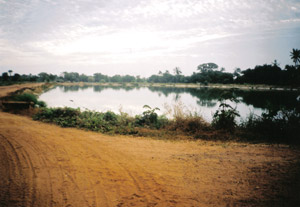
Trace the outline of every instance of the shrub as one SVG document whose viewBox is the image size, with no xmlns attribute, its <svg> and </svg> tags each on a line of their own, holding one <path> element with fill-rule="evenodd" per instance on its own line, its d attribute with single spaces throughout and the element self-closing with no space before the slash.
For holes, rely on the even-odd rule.
<svg viewBox="0 0 300 207">
<path fill-rule="evenodd" d="M 300 131 L 300 110 L 296 108 L 292 110 L 288 110 L 283 108 L 278 111 L 274 111 L 270 110 L 264 113 L 260 116 L 255 117 L 251 114 L 246 121 L 241 124 L 241 127 L 243 131 L 244 135 L 251 139 L 261 139 L 273 142 L 297 143 L 300 143 L 299 137 Z"/>
<path fill-rule="evenodd" d="M 213 116 L 212 126 L 216 128 L 217 129 L 222 129 L 231 132 L 233 132 L 235 128 L 237 125 L 235 119 L 238 116 L 240 116 L 236 109 L 232 107 L 224 102 L 222 102 L 219 106 L 219 108 L 215 113 Z"/>
<path fill-rule="evenodd" d="M 46 107 L 46 103 L 43 101 L 38 101 L 37 96 L 33 95 L 35 94 L 28 93 L 24 93 L 24 94 L 17 95 L 12 98 L 13 100 L 18 101 L 31 102 L 40 107 Z"/>
<path fill-rule="evenodd" d="M 48 106 L 47 105 L 44 101 L 38 101 L 37 104 L 38 106 L 43 108 Z"/>
<path fill-rule="evenodd" d="M 118 120 L 118 117 L 114 112 L 108 111 L 104 113 L 103 119 L 108 122 L 110 122 L 112 124 L 116 124 Z"/>
<path fill-rule="evenodd" d="M 39 103 L 38 102 L 37 97 L 33 94 L 29 93 L 25 93 L 23 94 L 17 95 L 13 97 L 13 100 L 17 101 L 32 102 L 35 104 Z"/>
<path fill-rule="evenodd" d="M 82 128 L 90 130 L 95 131 L 106 133 L 132 134 L 136 133 L 135 127 L 133 119 L 125 116 L 121 116 L 109 111 L 104 113 L 91 111 L 85 111 L 81 112 L 80 109 L 75 109 L 67 107 L 63 108 L 45 108 L 41 109 L 34 115 L 33 120 L 40 120 L 46 122 L 54 123 L 60 126 L 65 127 L 71 127 Z"/>
<path fill-rule="evenodd" d="M 162 118 L 161 116 L 159 120 L 158 114 L 154 111 L 161 109 L 157 108 L 158 107 L 152 109 L 150 106 L 146 105 L 144 105 L 143 108 L 147 109 L 147 110 L 143 112 L 142 116 L 136 116 L 136 124 L 139 126 L 145 126 L 145 125 L 149 127 L 153 127 L 158 129 L 158 128 L 162 127 L 164 119 L 163 116 Z"/>
<path fill-rule="evenodd" d="M 52 122 L 60 126 L 65 127 L 76 127 L 78 122 L 77 121 L 78 116 L 80 112 L 80 110 L 79 109 L 75 109 L 66 107 L 64 108 L 54 108 L 56 109 L 50 108 L 52 109 L 45 108 L 41 109 L 41 110 L 33 116 L 34 120 L 42 120 L 46 122 Z"/>
<path fill-rule="evenodd" d="M 171 126 L 173 130 L 179 130 L 184 132 L 193 133 L 193 134 L 198 132 L 198 131 L 207 129 L 208 128 L 208 124 L 204 121 L 202 117 L 190 116 L 192 117 L 181 117 L 174 120 L 172 125 Z"/>
</svg>

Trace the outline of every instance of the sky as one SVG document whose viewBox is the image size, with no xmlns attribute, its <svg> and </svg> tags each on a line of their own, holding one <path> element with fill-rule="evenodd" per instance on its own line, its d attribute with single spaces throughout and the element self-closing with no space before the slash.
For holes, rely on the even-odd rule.
<svg viewBox="0 0 300 207">
<path fill-rule="evenodd" d="M 197 66 L 203 63 L 213 62 L 232 73 L 237 66 L 243 70 L 264 64 L 270 64 L 276 59 L 282 68 L 287 64 L 294 64 L 290 58 L 290 51 L 294 48 L 300 49 L 300 0 L 152 0 L 0 0 L 0 74 L 9 70 L 21 74 L 36 74 L 44 72 L 60 75 L 63 71 L 83 73 L 89 75 L 100 73 L 108 75 L 121 74 L 139 75 L 146 77 L 168 69 L 171 73 L 175 67 L 179 67 L 185 76 L 197 71 Z"/>
</svg>

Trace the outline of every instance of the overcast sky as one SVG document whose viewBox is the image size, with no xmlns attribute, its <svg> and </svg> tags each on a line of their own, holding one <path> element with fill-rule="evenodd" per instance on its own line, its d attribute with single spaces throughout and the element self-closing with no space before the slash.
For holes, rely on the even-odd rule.
<svg viewBox="0 0 300 207">
<path fill-rule="evenodd" d="M 184 75 L 189 75 L 196 71 L 197 66 L 202 63 L 213 62 L 226 68 L 226 71 L 232 72 L 236 66 L 244 70 L 259 64 L 272 63 L 276 58 L 281 66 L 294 63 L 290 60 L 290 51 L 294 48 L 300 49 L 300 0 L 294 0 L 52 0 L 0 0 L 0 73 L 5 72 L 10 69 L 17 73 L 24 74 L 44 72 L 59 74 L 64 71 L 73 71 L 90 75 L 97 72 L 109 75 L 120 74 L 140 75 L 147 77 L 160 71 L 171 70 L 176 67 L 180 67 Z"/>
</svg>

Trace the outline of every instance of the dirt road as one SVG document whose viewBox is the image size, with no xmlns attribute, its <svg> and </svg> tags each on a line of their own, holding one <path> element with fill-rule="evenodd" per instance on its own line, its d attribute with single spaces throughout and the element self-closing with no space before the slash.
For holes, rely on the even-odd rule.
<svg viewBox="0 0 300 207">
<path fill-rule="evenodd" d="M 67 207 L 97 207 L 115 206 L 119 207 L 132 206 L 193 206 L 197 207 L 206 206 L 299 206 L 300 202 L 299 160 L 300 156 L 299 151 L 285 146 L 256 145 L 250 144 L 213 142 L 168 141 L 122 136 L 110 136 L 81 130 L 61 128 L 57 126 L 34 121 L 27 117 L 0 112 L 0 206 Z"/>
</svg>

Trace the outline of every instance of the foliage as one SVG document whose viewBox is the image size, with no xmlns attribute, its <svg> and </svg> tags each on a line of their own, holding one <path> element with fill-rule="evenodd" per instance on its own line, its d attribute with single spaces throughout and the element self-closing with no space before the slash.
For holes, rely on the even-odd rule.
<svg viewBox="0 0 300 207">
<path fill-rule="evenodd" d="M 299 135 L 300 133 L 300 110 L 299 106 L 293 109 L 289 109 L 281 108 L 279 111 L 269 110 L 260 116 L 250 115 L 247 120 L 242 123 L 241 127 L 243 130 L 243 135 L 252 139 L 260 139 L 275 142 L 296 143 L 300 143 Z"/>
<path fill-rule="evenodd" d="M 200 65 L 196 68 L 202 73 L 205 72 L 212 71 L 218 68 L 218 65 L 214 63 L 204 63 Z"/>
<path fill-rule="evenodd" d="M 215 113 L 213 116 L 212 126 L 216 128 L 217 129 L 221 129 L 226 130 L 232 133 L 237 125 L 237 124 L 235 120 L 236 116 L 240 116 L 236 109 L 232 107 L 228 104 L 224 102 L 222 102 L 219 106 L 219 108 Z"/>
<path fill-rule="evenodd" d="M 167 70 L 163 73 L 160 70 L 158 75 L 153 75 L 148 78 L 147 81 L 151 83 L 184 83 L 188 82 L 188 78 L 180 74 L 182 73 L 180 69 L 180 68 L 177 67 L 173 69 L 174 75 L 172 74 Z"/>
<path fill-rule="evenodd" d="M 233 83 L 233 74 L 219 71 L 215 71 L 209 70 L 204 72 L 198 73 L 193 73 L 191 77 L 190 78 L 190 82 L 197 83 L 202 83 L 206 85 L 208 83 L 221 83 L 226 84 Z"/>
<path fill-rule="evenodd" d="M 5 73 L 2 73 L 2 81 L 8 81 L 9 80 L 9 76 L 7 72 L 3 72 Z"/>
<path fill-rule="evenodd" d="M 178 109 L 173 119 L 168 119 L 164 116 L 157 116 L 158 108 L 152 108 L 147 105 L 144 106 L 145 110 L 140 116 L 132 117 L 125 113 L 116 114 L 110 111 L 106 112 L 84 111 L 80 111 L 80 109 L 67 108 L 42 108 L 34 115 L 34 119 L 57 124 L 63 127 L 75 127 L 104 133 L 115 134 L 133 134 L 147 136 L 153 136 L 156 134 L 164 138 L 189 136 L 194 138 L 209 139 L 219 139 L 224 140 L 239 136 L 239 138 L 246 138 L 248 141 L 263 140 L 270 142 L 300 143 L 299 137 L 300 131 L 300 111 L 298 107 L 291 110 L 281 109 L 280 111 L 270 110 L 261 116 L 250 116 L 239 127 L 234 119 L 239 115 L 234 108 L 222 101 L 218 110 L 215 114 L 211 125 L 203 120 L 199 114 L 186 113 L 182 108 Z M 236 133 L 232 134 L 235 129 Z"/>
<path fill-rule="evenodd" d="M 290 54 L 291 58 L 295 64 L 296 67 L 298 62 L 299 64 L 300 62 L 300 50 L 298 49 L 293 49 L 291 53 Z"/>
<path fill-rule="evenodd" d="M 206 85 L 210 83 L 216 83 L 229 84 L 233 83 L 244 84 L 258 84 L 281 85 L 296 87 L 300 86 L 300 49 L 294 49 L 290 52 L 290 56 L 295 65 L 287 65 L 281 69 L 276 59 L 272 64 L 257 65 L 253 68 L 249 68 L 243 71 L 239 68 L 236 68 L 233 73 L 225 72 L 225 68 L 221 67 L 221 68 L 215 63 L 206 63 L 200 64 L 197 68 L 197 72 L 195 72 L 190 76 L 183 76 L 180 67 L 175 67 L 172 74 L 167 70 L 164 72 L 161 71 L 157 74 L 152 75 L 148 78 L 141 78 L 140 76 L 124 75 L 125 76 L 120 75 L 108 76 L 100 73 L 96 73 L 92 76 L 88 76 L 84 74 L 80 74 L 76 72 L 64 72 L 59 76 L 42 72 L 37 75 L 21 75 L 17 73 L 12 75 L 13 71 L 4 72 L 0 78 L 0 85 L 9 85 L 13 83 L 26 82 L 49 82 L 53 81 L 60 82 L 98 82 L 103 83 L 107 82 L 112 83 L 137 83 L 141 82 L 156 83 L 200 83 Z"/>
<path fill-rule="evenodd" d="M 67 107 L 63 108 L 45 108 L 41 109 L 32 117 L 36 120 L 40 120 L 45 122 L 54 123 L 60 126 L 65 127 L 72 127 L 81 128 L 104 133 L 132 134 L 137 134 L 137 127 L 148 127 L 158 129 L 165 125 L 167 120 L 164 116 L 159 116 L 154 112 L 158 108 L 151 109 L 149 106 L 147 109 L 142 115 L 135 118 L 129 117 L 127 113 L 116 114 L 110 111 L 102 113 L 103 112 L 87 111 L 80 111 L 80 109 L 75 109 Z"/>
<path fill-rule="evenodd" d="M 46 107 L 46 103 L 43 101 L 39 101 L 35 95 L 30 93 L 26 93 L 18 95 L 17 95 L 12 98 L 13 100 L 18 101 L 31 102 L 35 104 L 33 105 L 38 105 L 40 107 Z"/>
<path fill-rule="evenodd" d="M 94 81 L 97 82 L 108 82 L 109 81 L 109 77 L 106 75 L 104 75 L 100 73 L 95 73 L 94 75 L 93 73 Z"/>
<path fill-rule="evenodd" d="M 270 65 L 266 64 L 261 66 L 257 66 L 253 69 L 248 69 L 242 72 L 243 75 L 238 77 L 236 81 L 240 83 L 244 83 L 261 84 L 280 84 L 284 82 L 282 74 L 283 72 L 279 66 L 277 65 Z"/>
<path fill-rule="evenodd" d="M 162 116 L 158 116 L 158 115 L 155 111 L 161 110 L 160 109 L 156 107 L 157 108 L 151 108 L 150 106 L 146 105 L 144 105 L 143 108 L 147 109 L 147 110 L 143 112 L 142 116 L 136 116 L 136 124 L 139 126 L 146 126 L 159 129 L 160 128 L 164 126 L 167 121 L 166 117 Z"/>
</svg>

